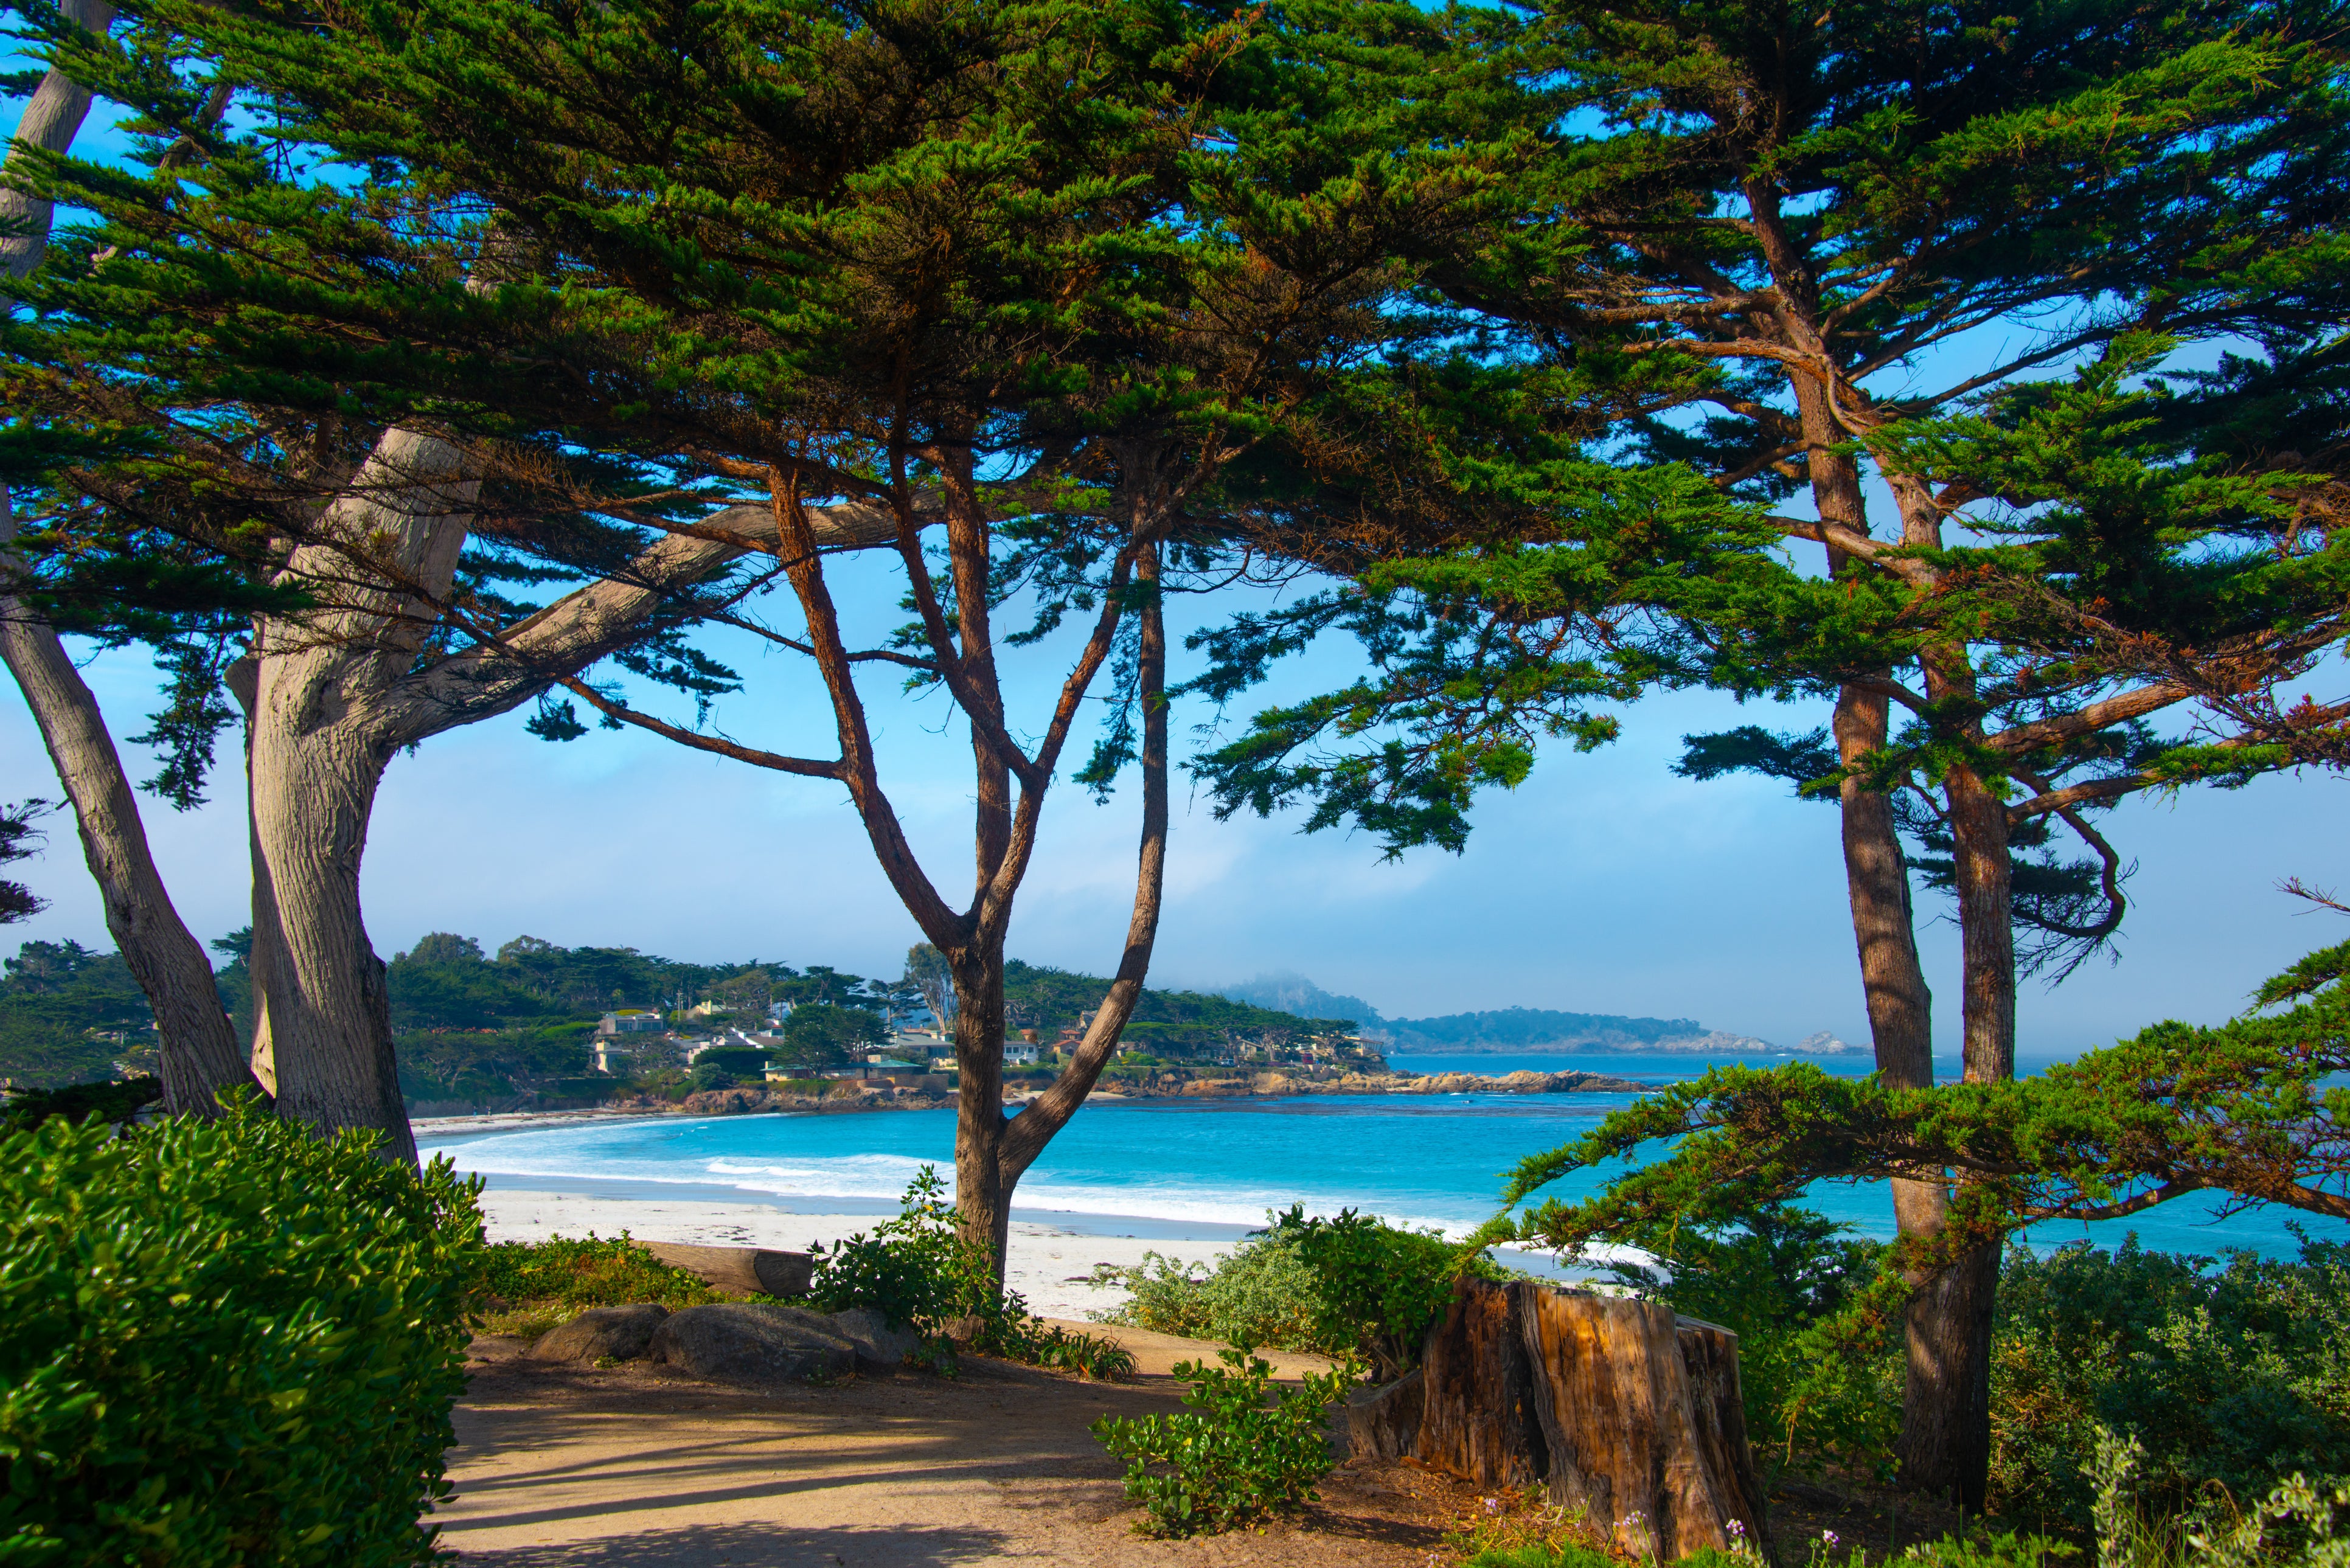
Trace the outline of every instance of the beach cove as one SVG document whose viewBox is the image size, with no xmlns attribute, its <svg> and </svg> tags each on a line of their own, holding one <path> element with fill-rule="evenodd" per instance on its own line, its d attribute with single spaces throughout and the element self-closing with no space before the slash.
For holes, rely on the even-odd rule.
<svg viewBox="0 0 2350 1568">
<path fill-rule="evenodd" d="M 1571 1141 L 1635 1097 L 1630 1093 L 1483 1094 L 1096 1100 L 1080 1112 L 1023 1180 L 1015 1199 L 1011 1278 L 1037 1311 L 1078 1317 L 1120 1299 L 1085 1282 L 1098 1266 L 1132 1267 L 1147 1250 L 1196 1262 L 1222 1254 L 1273 1213 L 1297 1203 L 1315 1215 L 1353 1208 L 1399 1223 L 1463 1234 L 1493 1215 L 1505 1175 L 1519 1160 Z M 418 1125 L 421 1150 L 482 1177 L 493 1240 L 629 1231 L 644 1239 L 802 1248 L 836 1240 L 895 1212 L 903 1189 L 926 1164 L 952 1179 L 953 1112 L 922 1107 L 844 1116 L 805 1114 L 448 1119 Z M 2350 1240 L 2350 1225 L 2271 1208 L 2220 1218 L 2212 1194 L 2194 1194 L 2118 1222 L 2039 1226 L 2028 1239 L 2043 1248 L 2085 1240 L 2110 1248 L 2134 1231 L 2147 1247 L 2213 1255 L 2240 1248 L 2282 1258 L 2298 1252 L 2292 1224 L 2321 1239 Z M 1889 1240 L 1893 1220 L 1885 1194 L 1870 1188 L 1821 1184 L 1809 1201 L 1862 1236 Z M 1583 1172 L 1551 1189 L 1565 1197 L 1592 1189 L 1606 1173 Z M 1510 1259 L 1555 1269 L 1546 1255 Z"/>
</svg>

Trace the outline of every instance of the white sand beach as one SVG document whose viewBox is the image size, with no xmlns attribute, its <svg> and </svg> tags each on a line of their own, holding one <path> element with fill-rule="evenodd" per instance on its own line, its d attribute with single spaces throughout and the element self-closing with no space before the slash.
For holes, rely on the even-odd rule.
<svg viewBox="0 0 2350 1568">
<path fill-rule="evenodd" d="M 874 1215 L 801 1214 L 757 1203 L 733 1204 L 493 1189 L 480 1195 L 490 1241 L 537 1241 L 552 1236 L 615 1236 L 624 1231 L 642 1240 L 804 1251 L 817 1241 L 830 1245 L 856 1232 L 869 1232 L 882 1218 Z M 1188 1262 L 1208 1262 L 1232 1250 L 1231 1241 L 1157 1240 L 1091 1235 L 1028 1220 L 1012 1225 L 1006 1282 L 1041 1316 L 1078 1319 L 1122 1302 L 1127 1293 L 1087 1284 L 1096 1268 L 1106 1263 L 1122 1269 L 1139 1265 L 1147 1251 Z"/>
</svg>

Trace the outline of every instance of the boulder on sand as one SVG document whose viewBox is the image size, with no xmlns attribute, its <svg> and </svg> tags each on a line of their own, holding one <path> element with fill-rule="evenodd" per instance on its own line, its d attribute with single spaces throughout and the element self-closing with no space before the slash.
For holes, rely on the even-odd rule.
<svg viewBox="0 0 2350 1568">
<path fill-rule="evenodd" d="M 829 1317 L 802 1309 L 770 1303 L 723 1303 L 686 1308 L 668 1315 L 651 1334 L 650 1358 L 713 1381 L 752 1383 L 845 1376 L 856 1370 L 857 1346 Z"/>
<path fill-rule="evenodd" d="M 563 1361 L 589 1361 L 607 1356 L 624 1361 L 644 1355 L 657 1329 L 670 1314 L 668 1309 L 655 1303 L 593 1308 L 539 1337 L 528 1353 L 535 1359 Z"/>
<path fill-rule="evenodd" d="M 919 1344 L 920 1335 L 910 1328 L 892 1327 L 883 1314 L 868 1308 L 855 1308 L 829 1315 L 837 1331 L 854 1344 L 860 1369 L 889 1370 L 899 1366 Z"/>
</svg>

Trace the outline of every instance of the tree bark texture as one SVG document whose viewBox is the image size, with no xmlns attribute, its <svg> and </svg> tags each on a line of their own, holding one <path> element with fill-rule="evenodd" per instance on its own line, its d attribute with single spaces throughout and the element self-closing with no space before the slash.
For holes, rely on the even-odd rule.
<svg viewBox="0 0 2350 1568">
<path fill-rule="evenodd" d="M 1632 1557 L 1670 1561 L 1708 1546 L 1720 1550 L 1761 1539 L 1762 1496 L 1745 1429 L 1735 1334 L 1648 1302 L 1573 1292 L 1523 1280 L 1503 1286 L 1465 1276 L 1457 1282 L 1448 1316 L 1430 1333 L 1420 1374 L 1421 1417 L 1413 1451 L 1419 1461 L 1490 1488 L 1544 1483 L 1554 1503 L 1582 1511 L 1586 1524 Z"/>
<path fill-rule="evenodd" d="M 1905 1421 L 1896 1453 L 1905 1485 L 1980 1510 L 1988 1490 L 1991 1322 L 2000 1267 L 1996 1246 L 1973 1252 L 1922 1286 L 1906 1311 L 1908 1362 L 1905 1381 Z M 1962 944 L 1962 1029 L 1965 1079 L 1975 1084 L 2012 1078 L 2016 979 L 2012 917 L 2012 874 L 2005 805 L 1973 766 L 1952 765 L 1942 784 L 1954 846 L 1954 875 Z M 1921 659 L 1929 700 L 1962 709 L 1978 696 L 1978 681 L 1967 648 L 1962 644 L 1929 649 Z M 1942 514 L 1927 483 L 1912 475 L 1888 472 L 1887 478 L 1902 514 L 1904 544 L 1930 548 L 1942 544 Z M 1984 734 L 1979 716 L 1961 720 L 1961 738 L 1981 744 Z M 1932 1198 L 1938 1222 L 1942 1195 Z"/>
<path fill-rule="evenodd" d="M 14 598 L 0 598 L 0 652 L 26 701 L 74 816 L 88 866 L 100 890 L 107 928 L 150 1002 L 156 1020 L 166 1107 L 177 1114 L 214 1115 L 222 1091 L 255 1084 L 220 1002 L 208 957 L 177 914 L 150 850 L 136 797 L 95 700 L 54 629 Z M 50 151 L 64 151 L 77 134 L 91 100 L 88 90 L 53 69 L 46 75 L 16 129 L 16 140 Z M 20 231 L 0 239 L 0 260 L 11 279 L 26 275 L 44 257 L 54 212 L 50 201 L 0 188 L 0 214 Z M 68 0 L 66 17 L 91 31 L 103 31 L 111 21 L 111 5 Z M 0 487 L 0 553 L 16 535 L 13 504 Z"/>
<path fill-rule="evenodd" d="M 463 477 L 457 451 L 446 442 L 395 428 L 381 438 L 346 493 L 330 504 L 318 525 L 321 541 L 298 546 L 286 569 L 292 581 L 340 586 L 327 607 L 296 617 L 265 618 L 256 628 L 249 743 L 249 800 L 255 861 L 255 1012 L 273 1057 L 280 1114 L 328 1134 L 348 1127 L 379 1130 L 387 1158 L 413 1162 L 416 1152 L 401 1098 L 390 1035 L 384 968 L 368 939 L 359 902 L 359 874 L 372 805 L 395 745 L 379 721 L 385 698 L 408 673 L 452 584 L 477 485 Z"/>
</svg>

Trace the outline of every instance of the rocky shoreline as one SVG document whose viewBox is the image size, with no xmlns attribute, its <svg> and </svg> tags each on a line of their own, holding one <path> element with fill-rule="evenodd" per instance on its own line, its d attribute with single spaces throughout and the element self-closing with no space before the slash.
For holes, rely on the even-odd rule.
<svg viewBox="0 0 2350 1568">
<path fill-rule="evenodd" d="M 1639 1094 L 1656 1085 L 1607 1075 L 1573 1071 L 1546 1073 L 1523 1070 L 1495 1076 L 1455 1072 L 1431 1075 L 1347 1073 L 1322 1077 L 1277 1073 L 1206 1076 L 1171 1071 L 1151 1079 L 1119 1079 L 1098 1085 L 1091 1097 L 1112 1101 L 1139 1099 L 1276 1098 L 1306 1096 L 1445 1096 L 1469 1094 Z M 708 1116 L 785 1112 L 847 1113 L 887 1109 L 941 1108 L 956 1103 L 952 1094 L 902 1088 L 879 1093 L 842 1080 L 847 1091 L 811 1096 L 744 1087 L 697 1092 L 680 1102 L 645 1099 L 611 1101 L 598 1114 Z M 1006 1093 L 1006 1104 L 1023 1102 L 1029 1095 L 1014 1089 Z M 581 1112 L 547 1113 L 576 1118 Z"/>
</svg>

